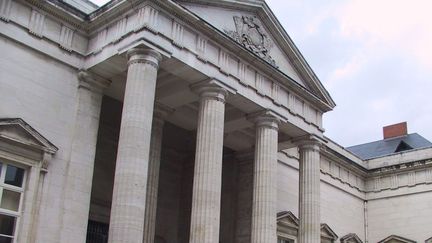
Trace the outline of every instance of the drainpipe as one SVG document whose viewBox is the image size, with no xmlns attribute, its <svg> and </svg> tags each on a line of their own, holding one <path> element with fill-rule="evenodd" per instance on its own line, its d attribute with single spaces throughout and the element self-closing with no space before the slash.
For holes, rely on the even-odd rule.
<svg viewBox="0 0 432 243">
<path fill-rule="evenodd" d="M 364 201 L 364 223 L 365 239 L 365 243 L 368 243 L 368 201 Z"/>
</svg>

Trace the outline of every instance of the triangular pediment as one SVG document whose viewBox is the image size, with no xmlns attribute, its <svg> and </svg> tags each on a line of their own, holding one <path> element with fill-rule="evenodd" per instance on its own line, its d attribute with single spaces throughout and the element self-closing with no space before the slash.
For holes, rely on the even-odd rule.
<svg viewBox="0 0 432 243">
<path fill-rule="evenodd" d="M 327 239 L 331 240 L 335 240 L 339 237 L 336 234 L 327 224 L 323 223 L 322 225 L 321 223 L 321 237 Z"/>
<path fill-rule="evenodd" d="M 249 51 L 269 64 L 315 95 L 330 107 L 334 107 L 335 104 L 327 91 L 312 70 L 295 45 L 264 1 L 254 0 L 240 0 L 236 1 L 226 0 L 180 0 L 179 3 L 220 31 L 220 33 L 226 35 Z"/>
<path fill-rule="evenodd" d="M 399 236 L 395 235 L 392 235 L 378 242 L 379 243 L 416 243 L 416 241 L 412 240 Z"/>
<path fill-rule="evenodd" d="M 284 212 L 279 212 L 277 215 L 277 221 L 278 225 L 289 226 L 293 227 L 294 228 L 298 228 L 299 226 L 299 219 L 290 211 L 282 211 Z"/>
<path fill-rule="evenodd" d="M 340 241 L 342 242 L 340 243 L 363 243 L 361 239 L 359 238 L 357 234 L 353 233 L 351 233 L 346 235 L 342 237 L 341 237 Z"/>
<path fill-rule="evenodd" d="M 6 118 L 4 119 L 0 119 L 0 138 L 7 141 L 8 143 L 12 143 L 29 148 L 36 150 L 38 150 L 52 154 L 54 154 L 58 149 L 38 132 L 23 120 L 19 118 Z"/>
</svg>

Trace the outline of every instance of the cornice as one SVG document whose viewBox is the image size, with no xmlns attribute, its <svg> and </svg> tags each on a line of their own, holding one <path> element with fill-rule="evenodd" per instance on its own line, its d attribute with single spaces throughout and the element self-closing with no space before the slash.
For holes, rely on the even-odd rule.
<svg viewBox="0 0 432 243">
<path fill-rule="evenodd" d="M 428 168 L 432 168 L 432 158 L 430 159 L 422 160 L 410 162 L 394 165 L 383 167 L 378 168 L 369 170 L 368 173 L 369 177 L 371 177 L 382 176 L 391 174 L 398 173 L 413 171 Z"/>
<path fill-rule="evenodd" d="M 88 19 L 87 15 L 73 7 L 61 1 L 55 0 L 47 0 L 43 1 L 33 0 L 20 0 L 21 2 L 25 2 L 34 6 L 43 11 L 47 13 L 52 17 L 64 22 L 79 30 L 84 31 L 87 24 L 86 20 Z"/>
</svg>

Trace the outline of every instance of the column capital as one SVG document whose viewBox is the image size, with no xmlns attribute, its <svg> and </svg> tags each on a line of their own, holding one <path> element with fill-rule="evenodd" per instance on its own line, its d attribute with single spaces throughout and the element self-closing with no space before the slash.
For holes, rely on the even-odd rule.
<svg viewBox="0 0 432 243">
<path fill-rule="evenodd" d="M 151 65 L 157 69 L 158 69 L 160 61 L 162 60 L 162 55 L 158 52 L 152 49 L 143 47 L 134 47 L 127 51 L 128 62 L 128 66 L 138 63 L 143 63 Z"/>
<path fill-rule="evenodd" d="M 214 99 L 218 100 L 225 103 L 225 99 L 229 93 L 233 94 L 237 93 L 235 89 L 227 85 L 226 85 L 218 80 L 213 78 L 212 78 L 194 84 L 190 86 L 191 90 L 198 94 L 201 98 L 207 98 Z"/>
<path fill-rule="evenodd" d="M 161 118 L 159 119 L 164 119 L 168 116 L 173 112 L 174 112 L 174 109 L 170 107 L 159 102 L 155 101 L 154 110 L 154 117 Z"/>
<path fill-rule="evenodd" d="M 261 111 L 250 114 L 246 118 L 254 123 L 256 127 L 269 127 L 269 128 L 278 130 L 279 128 L 279 124 L 281 123 L 282 117 L 276 113 L 270 110 L 263 110 L 265 111 Z"/>
<path fill-rule="evenodd" d="M 167 116 L 168 117 L 171 113 L 175 112 L 173 111 L 175 110 L 163 104 L 156 101 L 155 102 L 153 116 L 153 123 L 156 125 L 163 126 L 164 123 Z"/>
<path fill-rule="evenodd" d="M 298 146 L 300 150 L 301 149 L 312 150 L 316 151 L 320 151 L 320 149 L 323 145 L 325 141 L 321 138 L 313 134 L 308 134 L 308 135 L 297 137 L 292 140 L 292 142 Z"/>
<path fill-rule="evenodd" d="M 78 71 L 79 88 L 85 88 L 98 93 L 102 93 L 104 89 L 108 88 L 112 81 L 101 78 L 96 78 L 93 74 L 86 70 L 82 69 Z"/>
</svg>

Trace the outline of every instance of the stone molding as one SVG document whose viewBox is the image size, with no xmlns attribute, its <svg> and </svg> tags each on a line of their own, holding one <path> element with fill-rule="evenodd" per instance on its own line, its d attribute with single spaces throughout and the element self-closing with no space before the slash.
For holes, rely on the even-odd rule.
<svg viewBox="0 0 432 243">
<path fill-rule="evenodd" d="M 357 234 L 354 233 L 350 233 L 340 238 L 340 242 L 343 243 L 363 243 L 363 241 L 359 238 Z"/>
<path fill-rule="evenodd" d="M 152 66 L 157 69 L 159 68 L 159 63 L 160 63 L 162 59 L 162 55 L 158 52 L 152 49 L 143 47 L 135 47 L 127 51 L 128 61 L 128 66 L 139 63 L 148 64 Z"/>
<path fill-rule="evenodd" d="M 290 211 L 285 211 L 277 213 L 277 232 L 278 236 L 293 238 L 295 239 L 297 237 L 299 228 L 299 219 Z"/>
<path fill-rule="evenodd" d="M 46 12 L 46 18 L 50 18 L 50 22 L 58 22 L 59 26 L 65 26 L 62 31 L 45 36 L 44 34 L 42 39 L 48 39 L 67 51 L 85 57 L 89 55 L 98 53 L 107 46 L 117 43 L 119 39 L 124 39 L 131 34 L 139 30 L 128 28 L 135 24 L 127 24 L 125 29 L 125 18 L 111 20 L 107 25 L 106 21 L 104 27 L 99 31 L 104 34 L 104 38 L 100 38 L 100 35 L 92 33 L 90 39 L 86 40 L 87 37 L 83 31 L 74 29 L 68 24 L 62 24 L 63 19 L 58 20 L 57 16 L 51 16 L 51 12 Z M 304 119 L 306 123 L 312 124 L 322 130 L 322 112 L 309 102 L 303 101 L 295 105 L 290 104 L 290 100 L 304 99 L 302 98 L 289 98 L 292 96 L 298 96 L 293 91 L 289 93 L 284 84 L 275 84 L 278 82 L 262 73 L 258 73 L 257 77 L 264 76 L 264 82 L 269 83 L 270 81 L 272 87 L 277 87 L 268 92 L 254 85 L 246 84 L 249 86 L 265 96 L 273 100 L 276 105 L 286 108 L 291 113 Z M 184 43 L 186 36 L 195 35 L 203 40 L 200 45 L 196 44 L 193 48 L 182 44 L 183 49 L 196 55 L 198 59 L 206 55 L 206 50 L 213 50 L 216 48 L 223 52 L 222 48 L 214 41 L 208 41 L 206 37 L 197 31 L 185 28 L 183 22 L 177 19 L 178 16 L 171 20 L 182 26 L 183 36 L 181 39 Z M 160 18 L 165 18 L 169 17 L 167 13 L 160 13 L 160 9 L 148 4 L 142 7 L 141 16 L 141 21 L 148 22 L 148 24 L 143 24 L 140 30 L 143 28 L 151 29 L 150 26 L 156 26 Z M 234 77 L 244 84 L 248 83 L 241 71 L 250 70 L 257 72 L 258 69 L 241 60 L 235 61 L 245 65 L 235 65 L 241 68 L 233 70 L 234 65 L 230 65 L 231 70 L 227 71 L 228 75 Z M 86 46 L 89 41 L 89 51 L 87 54 L 84 47 L 77 50 L 76 39 L 85 40 L 86 44 L 82 46 Z M 173 37 L 171 33 L 166 33 L 158 32 L 157 35 L 169 39 L 174 43 Z M 138 21 L 139 18 L 135 18 L 134 14 L 139 13 L 133 13 L 127 16 L 127 21 Z M 210 65 L 220 66 L 217 61 L 207 60 Z M 229 54 L 231 61 L 238 59 L 236 55 Z M 44 9 L 47 7 L 35 3 L 36 7 Z M 120 37 L 119 28 L 125 31 Z M 42 30 L 48 30 L 45 26 Z M 112 28 L 114 31 L 107 31 Z M 206 48 L 211 45 L 213 48 Z M 14 2 L 12 4 L 22 4 Z M 58 38 L 53 37 L 57 34 Z M 19 22 L 15 24 L 22 25 Z M 29 26 L 23 26 L 25 29 Z M 72 44 L 69 43 L 72 38 Z M 151 3 L 154 5 L 159 3 Z"/>
<path fill-rule="evenodd" d="M 50 6 L 45 6 L 32 2 L 38 8 L 42 9 L 46 17 L 50 19 L 49 23 L 55 23 L 60 26 L 66 26 L 59 29 L 58 33 L 51 33 L 44 36 L 42 31 L 43 38 L 38 41 L 44 41 L 47 46 L 54 43 L 62 49 L 74 54 L 78 54 L 78 56 L 72 58 L 82 58 L 99 53 L 106 47 L 110 47 L 120 42 L 117 40 L 122 40 L 137 32 L 145 28 L 151 31 L 163 19 L 170 19 L 182 27 L 183 38 L 177 38 L 175 42 L 171 33 L 156 32 L 157 36 L 171 41 L 175 47 L 176 41 L 182 49 L 195 55 L 197 59 L 203 56 L 207 64 L 216 66 L 224 70 L 220 65 L 219 60 L 211 60 L 207 52 L 210 50 L 218 50 L 218 52 L 228 52 L 229 63 L 235 62 L 239 65 L 229 65 L 227 70 L 222 72 L 237 79 L 239 83 L 243 84 L 255 90 L 260 95 L 270 98 L 275 105 L 287 109 L 290 113 L 303 119 L 306 123 L 311 124 L 322 131 L 322 112 L 319 103 L 313 104 L 305 99 L 311 100 L 311 97 L 305 98 L 300 98 L 301 93 L 300 90 L 305 91 L 299 87 L 293 89 L 288 92 L 287 85 L 281 83 L 272 74 L 272 78 L 263 73 L 256 71 L 261 69 L 254 66 L 259 63 L 249 64 L 243 60 L 238 59 L 238 55 L 232 54 L 235 46 L 230 43 L 223 42 L 231 47 L 229 52 L 218 44 L 218 40 L 209 41 L 200 31 L 205 31 L 201 29 L 192 30 L 184 27 L 184 21 L 179 21 L 178 16 L 172 17 L 166 12 L 160 12 L 164 4 L 156 3 L 147 3 L 140 8 L 144 10 L 131 13 L 127 16 L 127 21 L 135 21 L 142 27 L 130 29 L 131 24 L 124 25 L 125 17 L 119 18 L 115 18 L 104 23 L 104 28 L 98 28 L 99 33 L 92 32 L 89 40 L 87 34 L 77 27 L 70 27 L 71 23 L 64 23 L 64 19 L 59 18 L 55 15 L 51 16 L 52 12 L 44 10 Z M 191 36 L 201 37 L 202 41 L 198 43 L 193 39 L 194 46 L 189 46 L 184 43 L 179 43 L 179 40 L 186 42 L 186 38 Z M 256 80 L 250 84 L 250 76 L 245 74 L 253 72 Z M 14 23 L 28 29 L 28 25 L 14 22 Z M 47 31 L 47 21 L 43 21 L 45 26 L 41 29 Z M 77 45 L 76 40 L 82 40 L 82 45 Z M 256 86 L 257 83 L 266 83 L 266 85 L 260 85 Z M 124 30 L 120 36 L 118 29 Z M 11 2 L 14 4 L 22 4 L 18 2 Z M 57 54 L 53 58 L 60 58 Z M 266 89 L 268 85 L 273 88 Z M 85 49 L 89 46 L 88 53 Z M 111 38 L 115 33 L 115 39 Z M 50 32 L 54 29 L 50 27 Z M 208 32 L 213 30 L 204 30 Z M 69 43 L 72 38 L 73 42 Z M 61 9 L 57 11 L 65 11 Z"/>
<path fill-rule="evenodd" d="M 2 0 L 0 3 L 0 19 L 7 22 L 10 20 L 10 16 L 11 4 L 11 0 Z"/>
<path fill-rule="evenodd" d="M 225 102 L 226 97 L 230 94 L 235 94 L 236 90 L 233 88 L 228 86 L 216 79 L 212 78 L 210 78 L 210 79 L 199 82 L 190 86 L 191 90 L 196 93 L 202 98 L 216 99 L 222 102 Z"/>
<path fill-rule="evenodd" d="M 102 93 L 105 89 L 109 87 L 111 83 L 111 81 L 98 77 L 97 79 L 93 74 L 86 70 L 81 70 L 78 72 L 79 88 L 85 88 L 91 91 L 98 93 Z"/>
<path fill-rule="evenodd" d="M 175 110 L 163 104 L 156 101 L 155 102 L 153 114 L 153 123 L 154 125 L 163 126 L 167 117 L 175 111 Z"/>
<path fill-rule="evenodd" d="M 395 242 L 402 243 L 416 243 L 416 241 L 412 240 L 399 236 L 395 235 L 392 235 L 378 242 L 379 243 Z"/>
<path fill-rule="evenodd" d="M 11 143 L 24 148 L 34 150 L 38 150 L 43 153 L 54 155 L 59 149 L 37 131 L 28 124 L 21 118 L 2 118 L 0 121 L 0 138 L 3 140 L 9 140 Z M 26 136 L 25 138 L 22 136 Z"/>
<path fill-rule="evenodd" d="M 329 225 L 325 223 L 321 223 L 320 229 L 321 231 L 321 239 L 324 239 L 322 238 L 332 241 L 330 242 L 335 242 L 338 238 L 337 234 L 333 231 Z"/>
<path fill-rule="evenodd" d="M 406 163 L 404 164 L 377 169 L 370 172 L 370 176 L 367 180 L 367 192 L 378 192 L 388 190 L 395 190 L 404 187 L 412 187 L 423 184 L 432 184 L 432 159 L 426 160 Z"/>
<path fill-rule="evenodd" d="M 260 111 L 255 113 L 249 114 L 246 118 L 251 121 L 255 124 L 256 127 L 267 127 L 272 129 L 279 130 L 279 125 L 281 122 L 286 120 L 275 112 L 270 110 L 263 110 L 265 111 Z"/>
<path fill-rule="evenodd" d="M 297 137 L 292 140 L 294 144 L 296 144 L 299 148 L 300 149 L 306 149 L 316 151 L 320 151 L 325 141 L 317 136 L 313 134 L 308 134 L 310 135 L 300 136 L 302 137 Z"/>
</svg>

